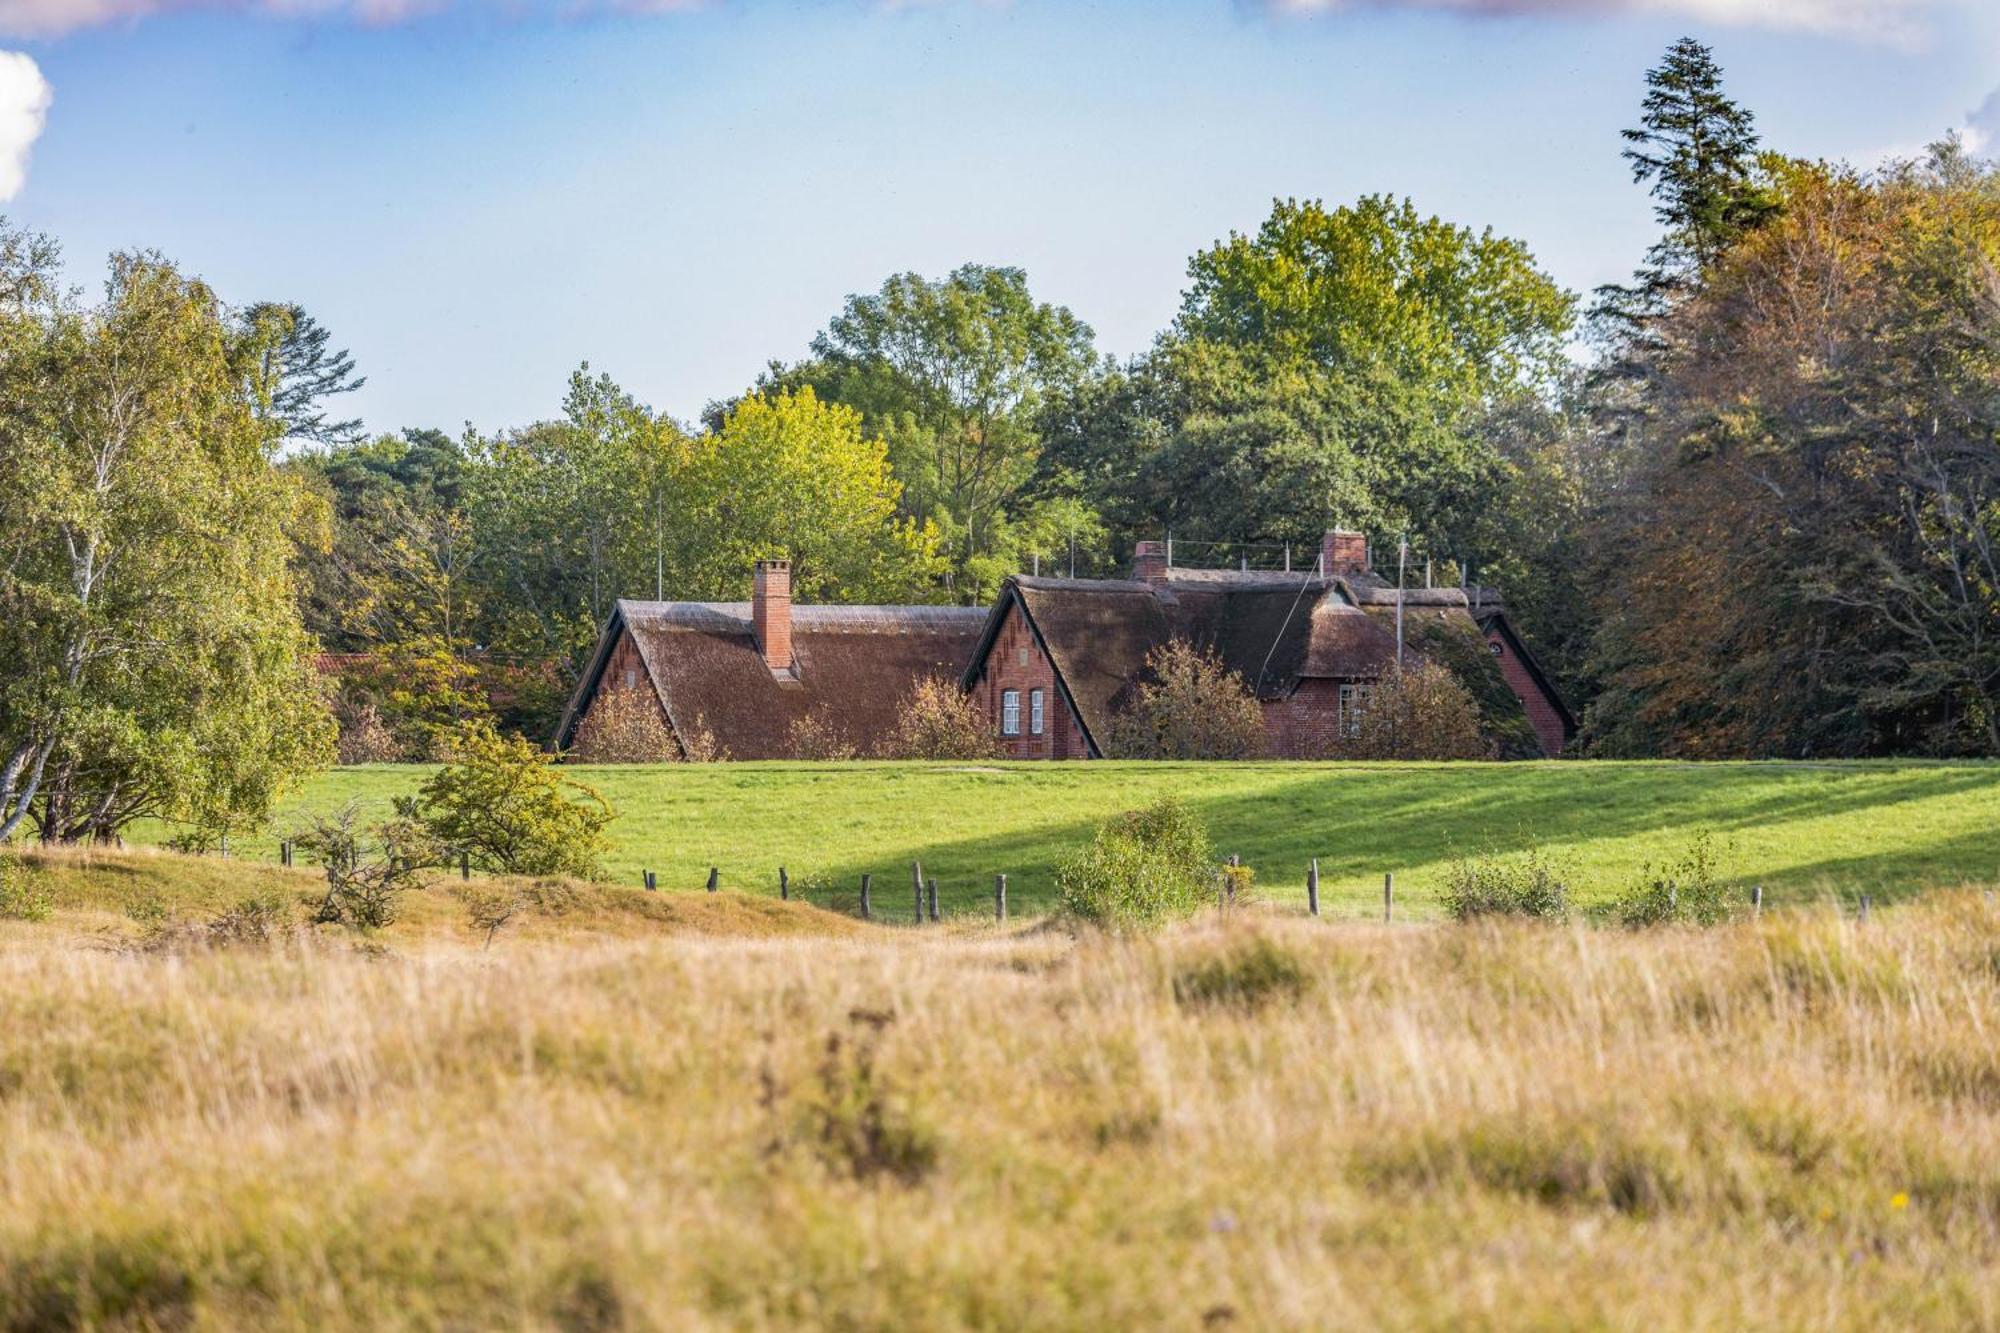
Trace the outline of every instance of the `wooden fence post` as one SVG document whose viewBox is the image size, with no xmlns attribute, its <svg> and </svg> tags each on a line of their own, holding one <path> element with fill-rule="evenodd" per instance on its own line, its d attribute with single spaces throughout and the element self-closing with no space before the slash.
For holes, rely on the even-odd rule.
<svg viewBox="0 0 2000 1333">
<path fill-rule="evenodd" d="M 871 920 L 870 889 L 873 874 L 864 873 L 861 878 L 860 915 L 863 920 Z"/>
<path fill-rule="evenodd" d="M 1753 888 L 1752 897 L 1753 916 L 1761 916 L 1764 892 L 1762 885 L 1758 885 Z"/>
<path fill-rule="evenodd" d="M 280 845 L 281 865 L 288 868 L 293 865 L 293 852 L 292 843 L 288 840 L 283 840 Z"/>
<path fill-rule="evenodd" d="M 1007 916 L 1007 875 L 1003 873 L 995 875 L 995 892 L 996 920 L 1004 922 Z"/>
<path fill-rule="evenodd" d="M 712 893 L 717 892 L 719 885 L 719 868 L 712 866 L 709 871 L 706 887 L 708 892 Z"/>
<path fill-rule="evenodd" d="M 929 920 L 934 923 L 940 921 L 939 908 L 938 885 L 936 878 L 931 878 L 928 882 L 928 902 Z"/>
<path fill-rule="evenodd" d="M 1307 880 L 1309 914 L 1315 917 L 1320 916 L 1320 873 L 1317 858 L 1311 858 Z"/>
<path fill-rule="evenodd" d="M 1862 894 L 1860 900 L 1860 904 L 1859 919 L 1864 923 L 1868 920 L 1870 908 L 1870 896 L 1866 894 Z"/>
<path fill-rule="evenodd" d="M 460 860 L 461 877 L 465 880 L 470 880 L 470 858 L 469 851 L 461 851 Z"/>
<path fill-rule="evenodd" d="M 642 883 L 645 890 L 650 891 L 657 891 L 657 881 L 655 873 L 650 870 L 643 870 L 642 875 Z"/>
<path fill-rule="evenodd" d="M 780 885 L 780 893 L 781 901 L 789 900 L 789 885 L 787 872 L 785 867 L 781 866 L 777 869 Z"/>
<path fill-rule="evenodd" d="M 1393 921 L 1394 901 L 1394 881 L 1393 872 L 1385 873 L 1383 894 L 1385 923 Z"/>
<path fill-rule="evenodd" d="M 920 925 L 924 919 L 924 879 L 920 860 L 912 863 L 914 903 L 913 921 Z"/>
</svg>

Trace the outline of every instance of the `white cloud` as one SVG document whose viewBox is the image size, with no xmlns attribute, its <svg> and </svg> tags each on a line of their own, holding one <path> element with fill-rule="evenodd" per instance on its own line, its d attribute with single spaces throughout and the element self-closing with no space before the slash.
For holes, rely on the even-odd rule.
<svg viewBox="0 0 2000 1333">
<path fill-rule="evenodd" d="M 335 19 L 377 26 L 399 23 L 455 8 L 487 8 L 505 15 L 553 14 L 569 18 L 604 12 L 647 14 L 673 13 L 702 7 L 708 0 L 0 0 L 0 36 L 26 39 L 51 38 L 86 29 L 131 22 L 172 12 L 200 10 L 237 13 L 280 19 Z"/>
<path fill-rule="evenodd" d="M 1265 8 L 1277 13 L 1308 14 L 1374 9 L 1414 9 L 1482 16 L 1610 17 L 1632 15 L 1662 15 L 1715 24 L 1828 34 L 1904 43 L 1921 39 L 1928 31 L 1928 19 L 1954 0 L 1265 0 Z"/>
<path fill-rule="evenodd" d="M 24 185 L 30 153 L 44 126 L 53 93 L 35 61 L 26 54 L 0 51 L 0 203 L 13 198 Z"/>
<path fill-rule="evenodd" d="M 1989 95 L 1980 108 L 1968 115 L 1962 134 L 1967 150 L 1977 156 L 2000 152 L 2000 89 Z"/>
</svg>

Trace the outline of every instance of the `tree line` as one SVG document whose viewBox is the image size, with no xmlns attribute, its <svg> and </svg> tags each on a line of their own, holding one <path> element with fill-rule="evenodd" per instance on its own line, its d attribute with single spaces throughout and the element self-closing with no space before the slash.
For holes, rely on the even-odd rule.
<svg viewBox="0 0 2000 1333">
<path fill-rule="evenodd" d="M 415 428 L 371 439 L 337 405 L 362 383 L 355 362 L 304 309 L 279 302 L 236 308 L 157 253 L 117 255 L 98 298 L 60 287 L 52 242 L 0 226 L 0 836 L 101 837 L 147 815 L 218 833 L 258 817 L 288 780 L 328 759 L 435 757 L 471 722 L 545 738 L 615 598 L 742 599 L 758 556 L 790 554 L 800 600 L 982 603 L 1016 570 L 1120 573 L 1137 539 L 1311 546 L 1332 525 L 1407 540 L 1438 577 L 1493 586 L 1583 719 L 1583 753 L 1711 757 L 2000 754 L 2000 176 L 1953 140 L 1868 173 L 1766 149 L 1706 47 L 1684 39 L 1650 72 L 1624 157 L 1656 205 L 1661 233 L 1629 281 L 1581 299 L 1553 281 L 1523 242 L 1426 215 L 1407 199 L 1278 200 L 1263 223 L 1194 254 L 1177 316 L 1143 354 L 1115 362 L 1073 312 L 1035 297 L 1021 269 L 969 264 L 939 278 L 903 273 L 848 299 L 796 360 L 774 362 L 738 396 L 676 421 L 584 365 L 549 418 L 493 433 Z M 330 693 L 314 654 L 350 654 Z"/>
</svg>

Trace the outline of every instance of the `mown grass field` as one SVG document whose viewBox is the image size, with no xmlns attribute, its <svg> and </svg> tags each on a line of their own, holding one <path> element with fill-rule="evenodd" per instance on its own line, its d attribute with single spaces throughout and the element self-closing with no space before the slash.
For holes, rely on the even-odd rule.
<svg viewBox="0 0 2000 1333">
<path fill-rule="evenodd" d="M 1350 916 L 1379 915 L 1383 873 L 1396 874 L 1400 904 L 1415 916 L 1435 915 L 1442 876 L 1456 857 L 1540 847 L 1569 861 L 1584 902 L 1617 895 L 1647 866 L 1677 859 L 1700 829 L 1714 833 L 1727 875 L 1785 902 L 1870 894 L 1879 899 L 2000 878 L 2000 764 L 1589 763 L 1487 764 L 772 764 L 575 768 L 619 809 L 609 867 L 614 882 L 637 884 L 644 869 L 657 871 L 663 889 L 699 889 L 715 865 L 725 888 L 775 894 L 778 869 L 851 892 L 863 872 L 874 873 L 877 910 L 908 914 L 910 862 L 921 859 L 948 906 L 971 914 L 988 910 L 993 874 L 1007 872 L 1011 906 L 1033 912 L 1051 903 L 1057 859 L 1088 840 L 1097 820 L 1173 792 L 1207 820 L 1219 853 L 1241 855 L 1267 894 L 1302 906 L 1307 860 L 1320 858 L 1327 912 Z M 385 766 L 332 771 L 292 801 L 270 834 L 238 845 L 239 854 L 276 859 L 278 834 L 304 810 L 356 800 L 383 810 L 393 795 L 414 791 L 426 770 Z"/>
<path fill-rule="evenodd" d="M 54 906 L 46 921 L 0 921 L 0 1329 L 226 1329 L 1837 1329 L 2000 1328 L 2000 906 L 1979 890 L 1941 893 L 1869 917 L 1806 906 L 1707 930 L 1314 922 L 1266 906 L 1138 938 L 1075 937 L 1042 924 L 877 928 L 765 898 L 577 886 L 482 947 L 443 889 L 413 895 L 403 921 L 370 938 L 287 926 L 267 941 L 211 941 L 161 928 L 160 906 L 198 924 L 244 891 L 309 902 L 311 873 L 155 853 L 28 853 L 25 874 Z"/>
</svg>

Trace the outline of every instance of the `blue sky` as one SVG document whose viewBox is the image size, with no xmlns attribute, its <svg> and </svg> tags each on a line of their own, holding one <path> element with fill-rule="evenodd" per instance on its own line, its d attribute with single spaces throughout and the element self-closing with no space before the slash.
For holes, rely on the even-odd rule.
<svg viewBox="0 0 2000 1333">
<path fill-rule="evenodd" d="M 1866 164 L 1957 127 L 1999 138 L 2000 6 L 1975 0 L 1175 0 L 1061 4 L 1046 0 L 820 0 L 0 0 L 0 117 L 0 209 L 63 242 L 75 281 L 96 283 L 112 249 L 155 246 L 235 300 L 296 299 L 332 328 L 371 379 L 353 405 L 372 429 L 518 425 L 555 412 L 570 368 L 587 359 L 656 407 L 684 418 L 744 386 L 769 358 L 796 358 L 846 295 L 908 268 L 935 276 L 964 261 L 1023 265 L 1038 296 L 1070 306 L 1118 356 L 1142 350 L 1175 311 L 1188 255 L 1231 230 L 1253 230 L 1274 198 L 1409 194 L 1424 211 L 1522 238 L 1561 282 L 1579 291 L 1627 273 L 1653 235 L 1647 203 L 1620 162 L 1618 130 L 1634 120 L 1644 70 L 1683 32 L 1710 41 L 1772 147 Z"/>
</svg>

